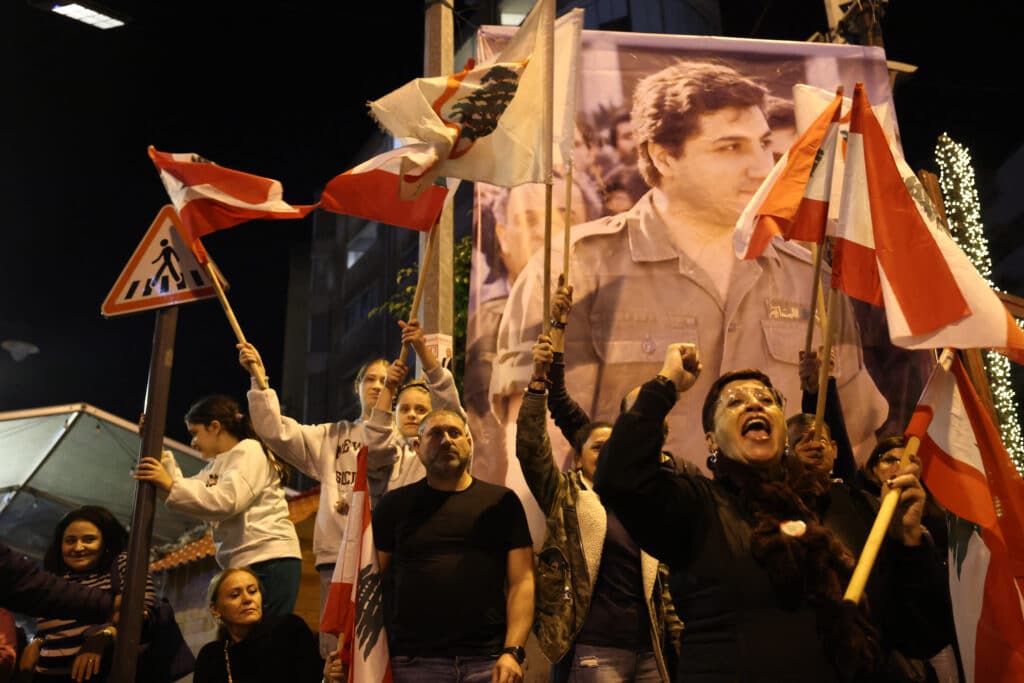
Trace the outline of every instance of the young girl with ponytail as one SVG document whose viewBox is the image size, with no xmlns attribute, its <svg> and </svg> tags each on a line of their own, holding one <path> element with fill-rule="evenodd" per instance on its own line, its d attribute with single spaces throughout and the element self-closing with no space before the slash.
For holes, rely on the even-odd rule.
<svg viewBox="0 0 1024 683">
<path fill-rule="evenodd" d="M 301 570 L 301 553 L 295 529 L 289 517 L 283 488 L 288 471 L 255 435 L 249 417 L 242 414 L 237 402 L 223 394 L 202 398 L 192 405 L 185 417 L 186 426 L 192 435 L 191 443 L 210 463 L 194 476 L 185 478 L 170 452 L 164 452 L 162 460 L 146 456 L 139 465 L 135 478 L 153 483 L 169 508 L 213 523 L 213 539 L 217 548 L 216 559 L 222 568 L 249 567 L 263 585 L 263 612 L 283 616 L 292 613 L 298 592 Z"/>
</svg>

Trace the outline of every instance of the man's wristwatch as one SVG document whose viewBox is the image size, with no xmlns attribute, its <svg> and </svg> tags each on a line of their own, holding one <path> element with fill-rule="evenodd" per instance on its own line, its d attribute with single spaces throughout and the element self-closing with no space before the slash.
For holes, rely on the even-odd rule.
<svg viewBox="0 0 1024 683">
<path fill-rule="evenodd" d="M 501 654 L 511 654 L 521 666 L 525 660 L 526 656 L 525 648 L 521 646 L 513 646 L 509 647 L 505 647 L 501 652 Z"/>
</svg>

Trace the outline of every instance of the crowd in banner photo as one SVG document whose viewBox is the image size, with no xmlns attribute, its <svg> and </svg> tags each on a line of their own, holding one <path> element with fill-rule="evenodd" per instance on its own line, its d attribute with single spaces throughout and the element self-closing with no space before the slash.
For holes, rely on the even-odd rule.
<svg viewBox="0 0 1024 683">
<path fill-rule="evenodd" d="M 1017 363 L 1024 359 L 1024 334 L 949 237 L 902 155 L 883 53 L 848 46 L 584 32 L 578 10 L 554 21 L 555 0 L 540 0 L 519 29 L 482 28 L 477 62 L 456 74 L 415 80 L 370 104 L 378 124 L 409 143 L 332 178 L 316 205 L 289 205 L 281 182 L 216 165 L 196 155 L 149 151 L 198 259 L 206 263 L 201 237 L 255 218 L 294 219 L 319 208 L 430 232 L 448 194 L 436 177 L 475 181 L 476 215 L 463 397 L 414 316 L 401 321 L 402 354 L 368 359 L 350 387 L 361 404 L 356 418 L 306 425 L 284 413 L 256 347 L 236 329 L 238 363 L 252 377 L 244 405 L 220 394 L 196 401 L 185 420 L 208 467 L 186 479 L 171 457 L 143 459 L 133 475 L 171 507 L 212 523 L 219 566 L 206 597 L 217 635 L 168 677 L 193 669 L 196 683 L 248 681 L 556 681 L 573 680 L 867 683 L 926 681 L 996 683 L 1024 680 L 1024 612 L 1021 608 L 1024 486 L 956 355 L 950 349 L 998 348 Z M 16 667 L 32 680 L 106 680 L 110 643 L 116 641 L 124 530 L 90 507 L 71 514 L 54 532 L 44 573 L 0 544 L 0 606 L 41 613 L 41 634 Z M 317 630 L 295 614 L 303 553 L 285 501 L 285 462 L 320 483 L 312 549 L 320 590 Z M 161 610 L 148 594 L 144 642 L 151 656 L 169 647 L 150 623 Z M 0 676 L 16 668 L 8 620 L 0 620 Z M 415 354 L 423 376 L 410 378 L 405 349 Z M 550 195 L 553 239 L 544 234 Z"/>
</svg>

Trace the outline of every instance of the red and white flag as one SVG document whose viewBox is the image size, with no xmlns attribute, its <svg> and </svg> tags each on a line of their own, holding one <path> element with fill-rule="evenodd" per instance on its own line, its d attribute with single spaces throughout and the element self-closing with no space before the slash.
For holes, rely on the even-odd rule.
<svg viewBox="0 0 1024 683">
<path fill-rule="evenodd" d="M 333 178 L 324 189 L 319 204 L 324 210 L 361 217 L 387 224 L 428 232 L 437 220 L 449 191 L 444 187 L 428 183 L 415 198 L 402 198 L 401 193 L 403 175 L 419 177 L 437 161 L 436 149 L 425 143 L 416 143 L 381 154 Z"/>
<path fill-rule="evenodd" d="M 828 218 L 842 101 L 841 87 L 833 101 L 802 134 L 779 160 L 739 218 L 734 235 L 734 247 L 738 258 L 751 259 L 759 257 L 772 239 L 776 237 L 819 243 L 823 242 Z"/>
<path fill-rule="evenodd" d="M 494 59 L 476 68 L 471 62 L 458 74 L 426 78 L 419 78 L 370 103 L 371 114 L 384 129 L 397 138 L 427 143 L 437 151 L 438 162 L 417 178 L 407 172 L 402 178 L 409 186 L 403 190 L 403 195 L 418 193 L 439 175 L 506 186 L 545 181 L 550 173 L 551 155 L 543 154 L 546 138 L 543 112 L 549 95 L 543 91 L 543 76 L 548 60 L 552 58 L 558 86 L 554 91 L 553 141 L 573 140 L 574 119 L 571 113 L 576 90 L 575 80 L 582 26 L 582 12 L 572 12 L 552 23 L 554 0 L 538 0 L 512 38 Z M 554 46 L 553 59 L 543 48 L 552 42 Z"/>
<path fill-rule="evenodd" d="M 150 146 L 147 151 L 159 173 L 162 182 L 188 233 L 189 244 L 202 262 L 206 261 L 205 251 L 198 241 L 202 236 L 231 227 L 252 219 L 293 219 L 305 217 L 316 205 L 291 205 L 283 200 L 283 188 L 279 181 L 223 167 L 192 153 L 171 153 L 161 152 Z"/>
<path fill-rule="evenodd" d="M 1024 363 L 1024 335 L 994 291 L 990 288 L 955 242 L 939 227 L 939 218 L 920 182 L 899 155 L 895 154 L 868 102 L 862 84 L 857 84 L 854 92 L 841 202 L 832 267 L 832 285 L 853 297 L 885 308 L 892 343 L 907 348 L 996 348 L 1018 363 Z"/>
<path fill-rule="evenodd" d="M 939 363 L 926 387 L 906 432 L 921 439 L 919 451 L 924 482 L 935 499 L 948 511 L 967 523 L 953 524 L 950 535 L 950 588 L 959 647 L 968 683 L 1007 683 L 1024 681 L 1024 489 L 1024 483 L 1013 464 L 988 413 L 978 397 L 959 359 L 954 355 L 949 371 Z"/>
<path fill-rule="evenodd" d="M 347 665 L 349 683 L 390 683 L 392 678 L 384 619 L 381 578 L 373 536 L 370 506 L 367 484 L 367 447 L 363 446 L 358 456 L 356 479 L 349 500 L 350 504 L 346 528 L 320 624 L 321 631 L 334 634 L 342 638 L 342 662 Z"/>
</svg>

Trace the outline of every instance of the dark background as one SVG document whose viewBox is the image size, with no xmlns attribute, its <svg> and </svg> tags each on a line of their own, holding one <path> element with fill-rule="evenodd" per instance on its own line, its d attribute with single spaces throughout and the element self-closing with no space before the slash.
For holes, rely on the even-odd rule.
<svg viewBox="0 0 1024 683">
<path fill-rule="evenodd" d="M 360 161 L 355 155 L 374 127 L 364 105 L 423 72 L 423 2 L 197 1 L 106 2 L 131 14 L 128 26 L 104 32 L 33 7 L 24 0 L 0 2 L 2 113 L 0 117 L 0 204 L 3 223 L 0 262 L 0 339 L 29 339 L 41 352 L 19 363 L 0 353 L 0 411 L 84 401 L 133 421 L 142 410 L 155 314 L 148 312 L 104 321 L 99 305 L 167 196 L 146 154 L 147 144 L 171 152 L 196 152 L 223 165 L 282 180 L 287 202 L 313 201 L 322 182 Z M 918 65 L 919 71 L 895 87 L 896 113 L 910 166 L 933 169 L 936 137 L 944 131 L 973 151 L 983 206 L 996 200 L 995 172 L 1024 142 L 1016 100 L 1021 60 L 1017 41 L 1023 12 L 1012 2 L 932 3 L 891 0 L 881 25 L 888 58 Z M 234 288 L 229 295 L 244 332 L 263 352 L 273 384 L 280 386 L 289 250 L 309 241 L 309 221 L 250 222 L 203 240 Z M 242 397 L 248 378 L 237 364 L 233 336 L 217 302 L 209 300 L 180 308 L 168 427 L 170 437 L 186 438 L 180 417 L 191 401 L 206 393 L 227 392 Z M 735 2 L 720 2 L 725 36 L 801 40 L 828 28 L 821 1 Z M 1005 226 L 990 233 L 997 262 L 1023 241 Z M 457 31 L 472 30 L 462 20 L 474 3 L 455 2 Z"/>
</svg>

